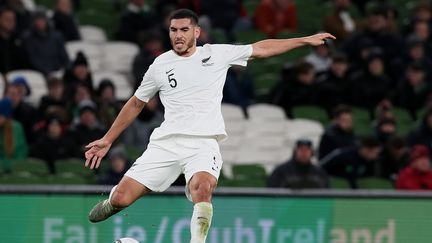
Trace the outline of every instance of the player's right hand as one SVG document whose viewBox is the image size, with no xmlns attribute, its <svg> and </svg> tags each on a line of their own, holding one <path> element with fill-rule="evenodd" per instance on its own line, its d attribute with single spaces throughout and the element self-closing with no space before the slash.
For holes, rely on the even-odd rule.
<svg viewBox="0 0 432 243">
<path fill-rule="evenodd" d="M 99 167 L 102 159 L 107 153 L 111 146 L 111 143 L 103 139 L 99 139 L 88 144 L 85 148 L 88 149 L 85 153 L 86 162 L 85 163 L 85 167 L 88 167 L 90 164 L 90 169 L 94 169 Z"/>
</svg>

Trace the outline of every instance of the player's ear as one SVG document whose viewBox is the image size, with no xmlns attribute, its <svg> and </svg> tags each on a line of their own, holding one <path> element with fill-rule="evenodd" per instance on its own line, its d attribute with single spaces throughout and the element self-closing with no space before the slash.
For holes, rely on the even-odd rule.
<svg viewBox="0 0 432 243">
<path fill-rule="evenodd" d="M 194 32 L 195 38 L 196 39 L 198 39 L 200 35 L 201 31 L 201 28 L 198 26 L 196 26 L 195 29 L 195 34 Z"/>
</svg>

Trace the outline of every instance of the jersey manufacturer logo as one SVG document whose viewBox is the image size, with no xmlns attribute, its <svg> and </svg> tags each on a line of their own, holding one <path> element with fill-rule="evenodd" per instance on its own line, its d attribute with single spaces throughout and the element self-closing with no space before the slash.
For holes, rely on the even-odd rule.
<svg viewBox="0 0 432 243">
<path fill-rule="evenodd" d="M 213 62 L 209 63 L 208 61 L 210 60 L 211 56 L 208 57 L 201 60 L 202 62 L 202 66 L 212 66 L 214 63 Z"/>
</svg>

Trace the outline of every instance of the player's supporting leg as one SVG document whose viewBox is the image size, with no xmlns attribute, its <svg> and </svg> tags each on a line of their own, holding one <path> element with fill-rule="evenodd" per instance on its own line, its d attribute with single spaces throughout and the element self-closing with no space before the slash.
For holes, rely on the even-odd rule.
<svg viewBox="0 0 432 243">
<path fill-rule="evenodd" d="M 143 195 L 151 191 L 140 183 L 133 179 L 126 176 L 124 176 L 117 186 L 113 187 L 110 194 L 109 198 L 95 205 L 88 215 L 89 221 L 94 223 L 102 221 L 119 212 L 130 205 L 139 198 Z"/>
<path fill-rule="evenodd" d="M 212 193 L 215 188 L 216 188 L 217 182 L 216 178 L 212 175 L 206 172 L 199 172 L 194 174 L 189 183 L 189 191 L 191 195 L 194 206 L 190 227 L 191 231 L 191 243 L 204 243 L 206 239 L 211 223 L 213 212 L 213 208 L 211 203 Z"/>
</svg>

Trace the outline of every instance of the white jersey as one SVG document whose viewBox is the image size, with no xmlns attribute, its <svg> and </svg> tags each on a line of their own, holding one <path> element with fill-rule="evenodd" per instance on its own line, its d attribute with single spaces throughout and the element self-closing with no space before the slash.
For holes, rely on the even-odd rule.
<svg viewBox="0 0 432 243">
<path fill-rule="evenodd" d="M 248 60 L 252 54 L 252 45 L 229 45 L 221 44 L 213 45 L 207 44 L 201 47 L 197 47 L 195 53 L 188 57 L 183 57 L 178 55 L 172 50 L 164 53 L 157 57 L 144 76 L 140 86 L 135 92 L 135 96 L 146 103 L 155 93 L 159 91 L 160 99 L 165 108 L 164 122 L 152 133 L 152 139 L 160 138 L 170 135 L 177 134 L 201 136 L 217 136 L 218 141 L 227 137 L 221 111 L 221 105 L 223 88 L 228 70 L 232 65 L 237 65 L 246 66 Z"/>
</svg>

